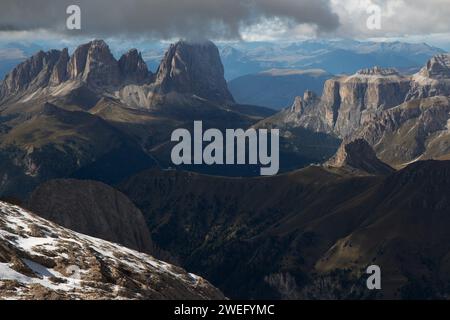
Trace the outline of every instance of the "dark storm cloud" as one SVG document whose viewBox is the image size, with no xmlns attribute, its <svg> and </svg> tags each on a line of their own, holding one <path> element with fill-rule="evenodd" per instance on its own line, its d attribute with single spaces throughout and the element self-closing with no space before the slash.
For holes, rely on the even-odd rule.
<svg viewBox="0 0 450 320">
<path fill-rule="evenodd" d="M 41 29 L 59 33 L 65 32 L 71 34 L 65 28 L 67 6 L 73 4 L 80 5 L 82 12 L 82 34 L 89 35 L 111 36 L 122 34 L 134 36 L 147 35 L 152 35 L 164 38 L 177 37 L 208 37 L 239 38 L 241 28 L 255 24 L 264 19 L 279 18 L 299 24 L 305 23 L 315 25 L 319 32 L 326 32 L 335 30 L 339 25 L 338 16 L 332 11 L 328 0 L 121 0 L 80 0 L 76 1 L 60 0 L 0 0 L 0 30 L 28 30 Z"/>
</svg>

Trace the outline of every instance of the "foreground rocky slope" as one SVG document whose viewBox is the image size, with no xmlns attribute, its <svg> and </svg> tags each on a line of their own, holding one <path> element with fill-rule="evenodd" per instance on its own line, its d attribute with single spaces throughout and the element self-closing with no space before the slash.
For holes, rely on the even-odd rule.
<svg viewBox="0 0 450 320">
<path fill-rule="evenodd" d="M 0 202 L 0 298 L 5 299 L 224 299 L 223 295 L 206 281 L 181 269 L 157 260 L 148 255 L 134 251 L 106 241 L 76 233 L 41 218 L 19 207 Z"/>
</svg>

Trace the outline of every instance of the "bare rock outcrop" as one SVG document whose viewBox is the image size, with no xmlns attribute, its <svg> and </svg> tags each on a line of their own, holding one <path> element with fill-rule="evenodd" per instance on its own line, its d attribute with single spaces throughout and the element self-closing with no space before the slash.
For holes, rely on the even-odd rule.
<svg viewBox="0 0 450 320">
<path fill-rule="evenodd" d="M 224 77 L 224 70 L 218 49 L 215 44 L 209 41 L 201 43 L 193 43 L 185 41 L 180 41 L 175 44 L 172 44 L 166 53 L 160 65 L 156 77 L 154 92 L 158 95 L 174 92 L 181 94 L 194 95 L 212 102 L 223 103 L 230 103 L 234 102 L 233 98 L 227 87 L 226 81 Z"/>
<path fill-rule="evenodd" d="M 149 255 L 132 250 L 110 242 L 78 233 L 55 224 L 19 207 L 0 201 L 0 299 L 50 300 L 81 299 L 93 300 L 124 299 L 225 299 L 224 295 L 205 280 L 180 268 L 158 260 Z"/>
<path fill-rule="evenodd" d="M 49 84 L 52 86 L 57 85 L 62 83 L 68 79 L 68 74 L 67 67 L 70 57 L 68 53 L 68 49 L 64 48 L 61 52 L 61 54 L 53 69 L 50 79 Z"/>
<path fill-rule="evenodd" d="M 142 54 L 135 49 L 131 49 L 126 53 L 122 55 L 118 62 L 121 76 L 122 80 L 129 83 L 141 84 L 147 82 L 151 80 L 152 75 L 149 71 L 146 64 L 142 58 Z"/>
<path fill-rule="evenodd" d="M 308 90 L 306 92 L 305 90 L 303 97 L 299 97 L 299 96 L 295 98 L 294 103 L 291 108 L 291 111 L 300 115 L 304 114 L 307 110 L 308 108 L 312 106 L 319 101 L 319 97 L 312 91 Z"/>
<path fill-rule="evenodd" d="M 374 151 L 366 141 L 362 139 L 358 139 L 351 141 L 344 141 L 333 158 L 325 163 L 326 166 L 342 168 L 345 167 L 358 170 L 372 174 L 388 174 L 394 171 L 390 166 L 378 159 Z"/>
<path fill-rule="evenodd" d="M 358 130 L 353 136 L 365 139 L 374 149 L 381 160 L 395 167 L 401 167 L 417 160 L 438 159 L 450 159 L 450 98 L 442 96 L 431 97 L 413 100 L 405 102 L 400 105 L 380 113 L 374 120 Z"/>
<path fill-rule="evenodd" d="M 84 70 L 80 73 L 78 69 L 77 72 L 74 76 L 81 79 L 94 86 L 117 86 L 120 81 L 120 72 L 118 63 L 113 56 L 107 44 L 102 40 L 95 40 L 87 44 L 88 48 L 89 49 L 83 48 L 80 56 L 74 55 L 74 59 L 73 64 L 82 66 L 84 60 Z M 77 63 L 76 59 L 81 58 L 80 63 Z"/>
<path fill-rule="evenodd" d="M 155 250 L 144 218 L 142 214 L 124 194 L 100 182 L 69 179 L 59 179 L 46 182 L 39 186 L 33 193 L 29 202 L 29 208 L 39 215 L 62 226 L 78 232 L 109 241 L 115 242 L 127 247 L 144 252 L 155 254 Z"/>
<path fill-rule="evenodd" d="M 441 54 L 435 56 L 429 60 L 424 68 L 422 68 L 419 74 L 426 77 L 436 79 L 450 79 L 450 54 Z"/>
<path fill-rule="evenodd" d="M 26 90 L 33 91 L 48 85 L 53 73 L 58 71 L 53 71 L 60 69 L 60 65 L 58 63 L 63 57 L 65 53 L 62 51 L 56 50 L 52 50 L 47 52 L 40 51 L 29 59 L 21 63 L 9 73 L 1 84 L 0 93 L 0 100 L 4 100 L 15 96 Z"/>
</svg>

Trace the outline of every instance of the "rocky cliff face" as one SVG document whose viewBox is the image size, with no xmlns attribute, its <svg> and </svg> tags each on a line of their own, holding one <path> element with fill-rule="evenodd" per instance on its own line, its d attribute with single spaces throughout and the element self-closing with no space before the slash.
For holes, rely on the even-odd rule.
<svg viewBox="0 0 450 320">
<path fill-rule="evenodd" d="M 54 86 L 62 83 L 68 79 L 68 72 L 67 67 L 70 57 L 68 53 L 68 49 L 66 48 L 64 49 L 63 49 L 60 55 L 58 60 L 55 65 L 52 72 L 49 83 L 52 86 Z"/>
<path fill-rule="evenodd" d="M 88 43 L 79 45 L 70 57 L 67 49 L 60 50 L 52 50 L 48 52 L 39 52 L 15 68 L 5 79 L 0 88 L 0 100 L 17 99 L 26 94 L 31 95 L 40 89 L 56 87 L 68 81 L 80 81 L 95 89 L 114 89 L 125 84 L 142 84 L 152 80 L 147 67 L 140 54 L 134 49 L 126 53 L 117 61 L 113 56 L 107 44 L 101 40 L 95 40 Z"/>
<path fill-rule="evenodd" d="M 309 90 L 308 90 L 304 92 L 303 98 L 301 97 L 296 97 L 294 101 L 294 103 L 291 108 L 291 112 L 295 113 L 299 115 L 303 115 L 309 108 L 316 104 L 319 100 L 319 99 L 315 93 Z"/>
<path fill-rule="evenodd" d="M 29 204 L 30 209 L 42 217 L 72 230 L 98 238 L 118 243 L 124 246 L 143 252 L 154 254 L 156 253 L 144 218 L 141 213 L 126 196 L 111 187 L 99 182 L 70 179 L 66 179 L 48 181 L 37 188 L 31 196 Z"/>
<path fill-rule="evenodd" d="M 150 108 L 165 101 L 166 96 L 170 96 L 169 101 L 183 101 L 183 105 L 190 99 L 212 102 L 218 104 L 234 104 L 233 98 L 228 90 L 218 49 L 212 42 L 192 43 L 181 41 L 170 46 L 155 75 L 150 72 L 140 53 L 135 49 L 130 50 L 117 61 L 112 54 L 107 44 L 102 40 L 95 40 L 88 43 L 79 45 L 70 57 L 66 48 L 62 51 L 54 50 L 47 52 L 40 52 L 14 69 L 0 85 L 0 103 L 26 101 L 40 97 L 45 99 L 51 96 L 61 96 L 70 95 L 72 91 L 82 86 L 100 96 L 106 94 L 115 95 L 126 104 L 140 108 Z"/>
<path fill-rule="evenodd" d="M 0 201 L 0 299 L 31 299 L 35 300 L 60 299 L 224 299 L 223 294 L 203 279 L 187 272 L 182 269 L 160 261 L 148 255 L 134 251 L 113 243 L 74 232 L 39 217 L 19 207 Z"/>
<path fill-rule="evenodd" d="M 224 78 L 224 70 L 217 47 L 210 41 L 202 43 L 190 43 L 185 41 L 181 41 L 170 46 L 163 59 L 159 67 L 156 77 L 155 85 L 157 94 L 166 94 L 172 92 L 198 96 L 198 97 L 219 103 L 233 103 L 233 98 L 228 90 L 226 82 Z"/>
<path fill-rule="evenodd" d="M 135 49 L 131 49 L 118 60 L 121 77 L 125 82 L 131 83 L 142 84 L 151 80 L 152 75 L 149 71 L 146 64 L 143 59 L 141 53 Z"/>
<path fill-rule="evenodd" d="M 450 159 L 450 98 L 441 96 L 412 100 L 380 113 L 372 122 L 368 123 L 357 131 L 353 136 L 363 138 L 373 146 L 380 159 L 394 166 L 401 167 L 413 161 L 429 159 Z"/>
<path fill-rule="evenodd" d="M 65 51 L 54 50 L 47 52 L 41 51 L 29 59 L 20 64 L 7 75 L 1 85 L 0 92 L 0 100 L 11 98 L 26 90 L 32 91 L 48 85 L 51 77 L 55 72 L 55 77 L 61 67 L 59 62 L 64 59 Z"/>
<path fill-rule="evenodd" d="M 422 68 L 419 74 L 425 77 L 436 79 L 450 79 L 450 54 L 441 54 L 435 56 L 427 62 L 426 67 Z"/>
<path fill-rule="evenodd" d="M 425 67 L 412 77 L 402 76 L 395 69 L 374 67 L 360 70 L 355 75 L 334 78 L 326 81 L 320 102 L 314 107 L 305 112 L 304 108 L 295 108 L 296 102 L 291 110 L 297 117 L 296 125 L 308 128 L 317 131 L 323 131 L 332 132 L 343 138 L 349 137 L 360 128 L 370 122 L 384 111 L 411 100 L 419 99 L 436 96 L 448 96 L 450 92 L 450 54 L 441 54 L 430 59 Z"/>
<path fill-rule="evenodd" d="M 81 76 L 83 73 L 85 69 L 86 65 L 87 54 L 89 50 L 90 44 L 88 43 L 86 44 L 80 45 L 80 46 L 76 48 L 72 56 L 71 57 L 67 67 L 68 68 L 68 72 L 69 78 L 74 79 Z"/>
<path fill-rule="evenodd" d="M 73 78 L 81 79 L 92 85 L 101 87 L 104 86 L 117 86 L 120 81 L 120 74 L 118 62 L 114 58 L 105 42 L 101 40 L 95 40 L 81 48 L 80 54 L 74 55 L 72 61 L 74 66 L 80 67 L 84 66 L 84 69 L 76 68 L 74 73 L 72 73 Z M 77 59 L 81 59 L 78 63 Z"/>
<path fill-rule="evenodd" d="M 330 79 L 325 82 L 323 93 L 320 99 L 315 98 L 309 91 L 305 92 L 305 97 L 296 99 L 289 113 L 285 111 L 284 121 L 292 126 L 302 127 L 319 132 L 333 133 L 342 138 L 348 137 L 356 130 L 372 119 L 377 114 L 383 110 L 393 107 L 403 102 L 410 88 L 410 79 L 399 75 L 395 70 L 375 67 L 368 69 L 364 69 L 351 76 L 346 76 Z"/>
<path fill-rule="evenodd" d="M 355 175 L 313 166 L 286 174 L 256 179 L 240 179 L 206 176 L 180 171 L 141 172 L 123 185 L 123 190 L 149 219 L 154 241 L 174 254 L 180 255 L 183 266 L 204 276 L 222 289 L 230 298 L 351 299 L 359 299 L 376 294 L 387 299 L 397 299 L 415 296 L 424 298 L 447 297 L 450 293 L 448 286 L 441 286 L 449 280 L 450 218 L 448 213 L 450 188 L 450 161 L 420 161 L 389 175 Z M 376 264 L 382 267 L 383 290 L 368 291 L 365 282 L 367 265 Z M 364 157 L 366 146 L 357 142 L 349 153 L 364 151 L 356 157 Z M 228 270 L 229 277 L 223 277 L 223 269 Z"/>
<path fill-rule="evenodd" d="M 342 137 L 347 137 L 355 130 L 371 119 L 378 112 L 395 106 L 403 102 L 409 89 L 410 83 L 408 78 L 400 75 L 393 70 L 389 69 L 384 69 L 376 68 L 361 70 L 356 74 L 349 77 L 343 77 L 336 79 L 328 80 L 322 99 L 323 101 L 321 106 L 324 110 L 326 124 Z"/>
</svg>

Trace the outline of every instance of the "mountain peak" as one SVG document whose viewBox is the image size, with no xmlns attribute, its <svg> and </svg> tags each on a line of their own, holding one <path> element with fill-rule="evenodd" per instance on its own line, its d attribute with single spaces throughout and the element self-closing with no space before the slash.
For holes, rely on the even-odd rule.
<svg viewBox="0 0 450 320">
<path fill-rule="evenodd" d="M 155 83 L 157 88 L 156 92 L 163 94 L 171 92 L 175 92 L 183 94 L 192 94 L 211 101 L 221 103 L 234 102 L 233 98 L 228 90 L 226 81 L 224 77 L 224 69 L 220 57 L 219 51 L 213 42 L 209 41 L 195 43 L 182 40 L 170 46 L 163 59 L 158 69 Z"/>
<path fill-rule="evenodd" d="M 121 75 L 122 79 L 126 81 L 140 84 L 143 83 L 151 78 L 151 74 L 148 69 L 147 66 L 142 57 L 142 54 L 136 49 L 130 49 L 128 52 L 122 55 L 118 62 Z"/>
<path fill-rule="evenodd" d="M 420 70 L 419 74 L 426 77 L 436 79 L 450 79 L 450 54 L 440 54 L 433 57 L 428 61 L 425 67 Z"/>
<path fill-rule="evenodd" d="M 0 101 L 16 95 L 27 89 L 33 90 L 48 85 L 50 79 L 55 66 L 60 59 L 63 52 L 58 50 L 52 50 L 45 52 L 41 50 L 31 57 L 18 65 L 7 75 L 1 85 L 0 92 Z"/>
<path fill-rule="evenodd" d="M 111 86 L 118 85 L 120 76 L 118 63 L 112 54 L 107 44 L 102 40 L 95 40 L 88 43 L 88 49 L 86 53 L 86 59 L 85 68 L 82 74 L 82 79 L 91 84 L 98 86 Z"/>
<path fill-rule="evenodd" d="M 150 99 L 148 104 L 152 104 L 153 97 L 162 97 L 170 93 L 174 93 L 173 98 L 198 98 L 219 104 L 234 103 L 234 99 L 228 90 L 218 49 L 212 41 L 199 42 L 181 41 L 171 45 L 160 65 L 156 77 L 149 71 L 138 49 L 131 49 L 117 61 L 112 54 L 108 45 L 102 40 L 94 40 L 77 47 L 70 57 L 67 49 L 46 52 L 40 51 L 32 57 L 15 68 L 0 85 L 0 102 L 13 101 L 46 95 L 56 92 L 56 94 L 66 94 L 70 86 L 62 88 L 58 86 L 70 80 L 75 85 L 81 83 L 89 87 L 92 92 L 113 92 L 129 84 L 144 85 L 152 85 L 147 88 L 139 88 L 135 90 L 151 90 Z M 36 94 L 41 89 L 46 89 Z"/>
</svg>

